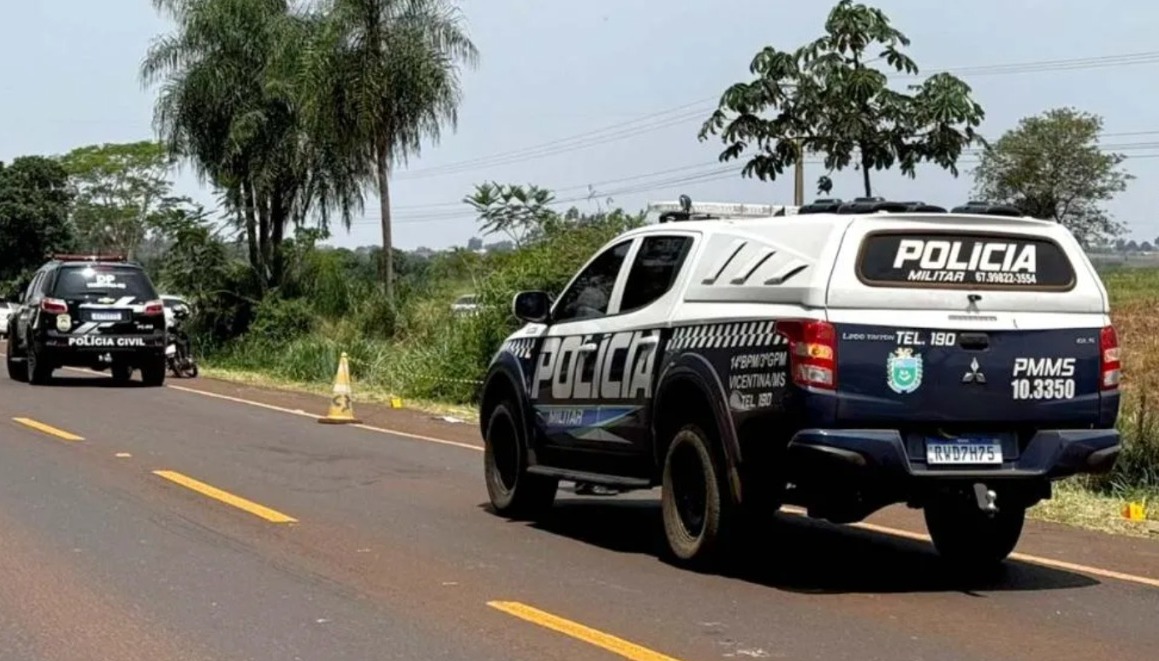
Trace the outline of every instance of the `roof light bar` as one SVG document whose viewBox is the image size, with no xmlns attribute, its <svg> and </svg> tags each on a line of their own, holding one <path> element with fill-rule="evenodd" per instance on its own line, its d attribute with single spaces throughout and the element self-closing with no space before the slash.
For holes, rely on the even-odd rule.
<svg viewBox="0 0 1159 661">
<path fill-rule="evenodd" d="M 125 262 L 127 258 L 123 255 L 117 254 L 53 254 L 52 259 L 58 261 L 76 261 L 81 262 L 85 261 L 102 262 Z"/>
<path fill-rule="evenodd" d="M 670 202 L 654 202 L 648 204 L 647 210 L 661 213 L 682 212 L 694 214 L 705 214 L 722 218 L 763 218 L 780 215 L 794 215 L 797 207 L 771 204 L 696 202 L 691 203 L 688 209 L 678 201 Z"/>
</svg>

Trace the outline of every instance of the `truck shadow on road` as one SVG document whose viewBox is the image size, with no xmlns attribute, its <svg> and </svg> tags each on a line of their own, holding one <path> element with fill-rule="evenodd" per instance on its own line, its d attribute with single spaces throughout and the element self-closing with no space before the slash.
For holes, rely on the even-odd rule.
<svg viewBox="0 0 1159 661">
<path fill-rule="evenodd" d="M 810 594 L 1035 591 L 1098 586 L 1099 581 L 1077 574 L 1009 559 L 997 573 L 983 577 L 946 564 L 928 543 L 857 528 L 838 526 L 789 514 L 778 514 L 766 529 L 753 532 L 725 561 L 716 574 L 778 589 Z M 638 500 L 606 500 L 560 499 L 549 516 L 532 527 L 618 552 L 652 555 L 663 558 L 664 542 L 658 502 Z"/>
<path fill-rule="evenodd" d="M 48 387 L 71 388 L 140 388 L 145 386 L 139 379 L 135 378 L 127 382 L 119 382 L 106 375 L 95 375 L 90 377 L 82 377 L 70 376 L 66 377 L 56 376 L 49 382 Z"/>
</svg>

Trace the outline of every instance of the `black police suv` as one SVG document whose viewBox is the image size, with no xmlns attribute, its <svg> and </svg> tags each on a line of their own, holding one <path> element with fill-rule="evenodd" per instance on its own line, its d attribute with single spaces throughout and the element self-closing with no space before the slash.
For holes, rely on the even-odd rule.
<svg viewBox="0 0 1159 661">
<path fill-rule="evenodd" d="M 56 368 L 71 366 L 110 371 L 115 380 L 129 382 L 134 370 L 140 370 L 145 386 L 163 385 L 166 370 L 165 351 L 167 335 L 163 304 L 146 272 L 138 265 L 117 257 L 73 255 L 57 255 L 39 269 L 22 295 L 10 321 L 7 357 L 9 378 L 38 385 L 49 383 Z"/>
</svg>

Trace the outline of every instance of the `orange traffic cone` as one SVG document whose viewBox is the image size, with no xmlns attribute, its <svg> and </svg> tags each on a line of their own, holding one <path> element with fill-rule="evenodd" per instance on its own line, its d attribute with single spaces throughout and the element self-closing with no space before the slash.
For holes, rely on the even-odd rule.
<svg viewBox="0 0 1159 661">
<path fill-rule="evenodd" d="M 331 401 L 327 415 L 318 419 L 319 423 L 334 424 L 357 424 L 362 422 L 354 416 L 352 404 L 352 396 L 347 355 L 344 351 L 341 355 L 333 387 Z"/>
</svg>

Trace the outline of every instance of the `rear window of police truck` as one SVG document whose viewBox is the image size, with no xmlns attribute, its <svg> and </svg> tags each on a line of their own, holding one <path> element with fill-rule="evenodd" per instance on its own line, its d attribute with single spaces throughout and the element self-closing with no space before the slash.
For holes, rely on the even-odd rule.
<svg viewBox="0 0 1159 661">
<path fill-rule="evenodd" d="M 862 282 L 870 286 L 1053 291 L 1069 290 L 1075 286 L 1075 271 L 1064 249 L 1052 240 L 1040 237 L 1012 234 L 951 232 L 882 231 L 868 234 L 863 240 L 857 259 L 857 275 Z"/>
<path fill-rule="evenodd" d="M 148 277 L 141 269 L 123 266 L 95 265 L 97 266 L 73 266 L 63 267 L 58 274 L 53 293 L 57 298 L 94 300 L 100 298 L 126 299 L 130 297 L 139 303 L 156 298 L 154 289 Z"/>
</svg>

